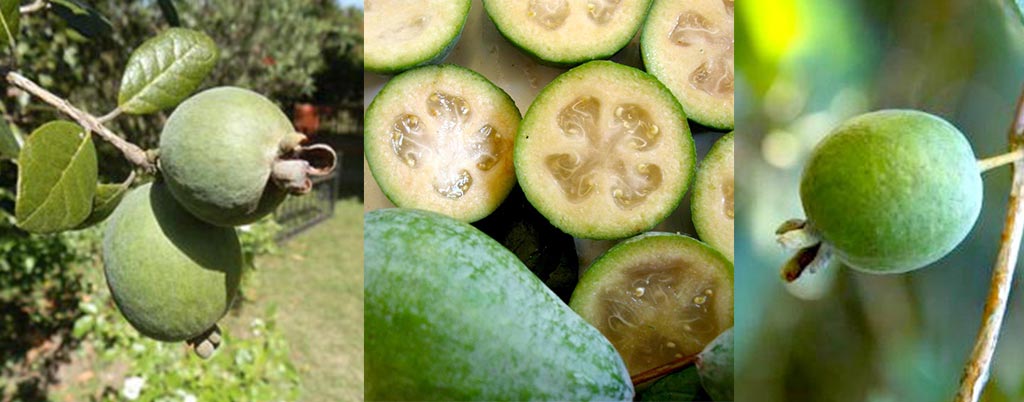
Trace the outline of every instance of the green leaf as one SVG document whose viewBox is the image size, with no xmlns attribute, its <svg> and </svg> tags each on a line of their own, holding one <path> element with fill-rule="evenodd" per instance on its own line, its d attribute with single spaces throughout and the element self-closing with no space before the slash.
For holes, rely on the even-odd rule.
<svg viewBox="0 0 1024 402">
<path fill-rule="evenodd" d="M 0 40 L 7 43 L 10 48 L 14 48 L 17 35 L 19 31 L 20 13 L 20 0 L 0 0 Z"/>
<path fill-rule="evenodd" d="M 180 26 L 180 21 L 179 16 L 175 7 L 172 0 L 158 0 L 158 4 L 163 14 L 169 25 L 176 27 Z"/>
<path fill-rule="evenodd" d="M 213 40 L 203 33 L 183 28 L 171 28 L 143 43 L 131 56 L 122 79 L 118 102 L 122 111 L 132 114 L 148 114 L 175 106 L 194 92 L 216 64 L 219 51 Z"/>
<path fill-rule="evenodd" d="M 671 374 L 660 379 L 649 388 L 641 394 L 640 401 L 694 401 L 701 389 L 700 380 L 696 367 L 691 365 L 681 371 Z"/>
<path fill-rule="evenodd" d="M 105 220 L 116 208 L 120 203 L 134 179 L 134 174 L 122 183 L 101 183 L 97 185 L 93 202 L 92 210 L 88 218 L 75 228 L 79 229 L 83 229 L 99 223 Z"/>
<path fill-rule="evenodd" d="M 87 37 L 108 36 L 113 30 L 109 20 L 88 3 L 80 0 L 48 0 L 51 2 L 53 11 L 59 16 L 66 21 L 73 30 Z"/>
<path fill-rule="evenodd" d="M 7 159 L 16 159 L 21 148 L 21 142 L 18 136 L 14 132 L 6 121 L 0 118 L 0 160 Z"/>
<path fill-rule="evenodd" d="M 20 154 L 15 213 L 18 226 L 26 231 L 38 233 L 51 233 L 75 228 L 87 218 L 92 210 L 97 178 L 97 156 L 91 137 L 82 127 L 68 121 L 54 121 L 41 126 L 29 136 Z"/>
</svg>

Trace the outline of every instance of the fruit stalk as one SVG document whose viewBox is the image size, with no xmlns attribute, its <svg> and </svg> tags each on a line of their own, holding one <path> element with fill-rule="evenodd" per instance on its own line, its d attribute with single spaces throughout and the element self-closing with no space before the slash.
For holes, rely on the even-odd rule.
<svg viewBox="0 0 1024 402">
<path fill-rule="evenodd" d="M 987 158 L 978 161 L 979 171 L 984 172 L 1005 165 L 1012 163 L 1024 158 L 1024 149 L 1018 149 L 1013 151 Z"/>
<path fill-rule="evenodd" d="M 1024 162 L 1018 158 L 1012 163 L 1013 177 L 1006 218 L 996 262 L 990 286 L 990 292 L 985 305 L 982 322 L 970 358 L 966 364 L 955 402 L 974 402 L 978 401 L 989 376 L 989 369 L 997 342 L 1005 312 L 1024 229 L 1024 195 L 1021 190 L 1024 186 Z M 1009 147 L 1012 152 L 1024 149 L 1024 92 L 1022 92 L 1017 105 L 1016 114 L 1009 132 Z"/>
<path fill-rule="evenodd" d="M 133 164 L 150 173 L 155 172 L 155 165 L 148 159 L 145 151 L 122 138 L 101 123 L 97 117 L 76 107 L 68 101 L 43 88 L 31 80 L 15 71 L 10 71 L 5 74 L 6 82 L 29 93 L 64 113 L 86 129 L 96 134 L 114 146 Z"/>
</svg>

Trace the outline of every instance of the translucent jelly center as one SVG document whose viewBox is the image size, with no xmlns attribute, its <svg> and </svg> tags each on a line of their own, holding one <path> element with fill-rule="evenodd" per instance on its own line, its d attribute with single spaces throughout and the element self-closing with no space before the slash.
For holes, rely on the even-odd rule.
<svg viewBox="0 0 1024 402">
<path fill-rule="evenodd" d="M 616 11 L 621 0 L 588 0 L 587 5 L 587 12 L 589 17 L 598 24 L 605 24 L 611 19 L 615 11 Z"/>
<path fill-rule="evenodd" d="M 658 165 L 647 163 L 629 163 L 624 157 L 648 151 L 657 146 L 660 138 L 659 127 L 654 123 L 646 110 L 636 104 L 622 104 L 615 106 L 612 115 L 602 119 L 601 102 L 594 97 L 585 96 L 577 99 L 562 109 L 557 117 L 557 122 L 563 134 L 575 143 L 570 152 L 550 154 L 545 159 L 546 167 L 569 201 L 575 203 L 582 202 L 597 193 L 598 178 L 605 174 L 612 176 L 612 183 L 605 193 L 610 195 L 617 206 L 623 209 L 630 209 L 639 205 L 662 184 L 662 172 Z"/>
<path fill-rule="evenodd" d="M 601 311 L 606 319 L 596 326 L 610 340 L 623 357 L 629 371 L 634 374 L 655 368 L 677 359 L 697 353 L 720 332 L 715 317 L 714 291 L 709 281 L 681 280 L 689 266 L 683 260 L 662 261 L 649 265 L 635 268 L 619 286 L 606 288 L 599 297 Z"/>
<path fill-rule="evenodd" d="M 696 47 L 700 49 L 701 54 L 704 59 L 702 63 L 689 74 L 688 81 L 692 87 L 711 95 L 719 96 L 732 95 L 734 86 L 734 71 L 733 52 L 734 36 L 732 26 L 719 27 L 702 14 L 694 11 L 686 11 L 679 16 L 676 25 L 670 33 L 670 40 L 682 47 Z M 733 6 L 733 1 L 724 0 L 722 5 L 731 16 Z"/>
<path fill-rule="evenodd" d="M 555 29 L 561 26 L 565 21 L 569 15 L 570 11 L 569 5 L 567 0 L 530 0 L 528 12 L 531 19 L 541 25 L 549 29 Z"/>
<path fill-rule="evenodd" d="M 727 217 L 730 219 L 734 219 L 734 180 L 730 179 L 723 183 L 722 188 L 722 196 L 723 208 Z"/>
<path fill-rule="evenodd" d="M 500 161 L 506 150 L 501 135 L 489 123 L 478 127 L 470 127 L 471 108 L 464 98 L 435 91 L 428 98 L 426 104 L 431 127 L 427 127 L 421 118 L 413 114 L 404 114 L 397 117 L 390 130 L 390 141 L 395 155 L 411 169 L 417 169 L 429 161 L 433 168 L 433 187 L 440 196 L 457 200 L 469 191 L 473 183 L 472 167 L 481 172 L 487 172 Z M 466 161 L 471 161 L 473 166 L 467 166 Z"/>
</svg>

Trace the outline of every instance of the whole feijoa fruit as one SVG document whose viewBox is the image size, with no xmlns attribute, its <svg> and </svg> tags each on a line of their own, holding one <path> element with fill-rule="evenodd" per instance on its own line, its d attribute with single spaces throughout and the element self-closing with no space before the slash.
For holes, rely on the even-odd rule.
<svg viewBox="0 0 1024 402">
<path fill-rule="evenodd" d="M 335 157 L 330 148 L 322 145 L 302 146 L 305 136 L 296 132 L 287 116 L 270 100 L 252 91 L 233 87 L 220 87 L 207 90 L 193 96 L 177 107 L 166 123 L 160 137 L 159 165 L 171 193 L 190 212 L 205 221 L 220 226 L 235 226 L 253 222 L 273 211 L 288 193 L 301 194 L 309 191 L 311 185 L 310 176 L 327 174 L 334 168 Z"/>
<path fill-rule="evenodd" d="M 956 127 L 939 117 L 924 112 L 908 110 L 883 110 L 857 116 L 841 124 L 815 148 L 803 172 L 799 189 L 808 225 L 841 262 L 855 269 L 875 273 L 901 273 L 925 266 L 941 258 L 958 245 L 971 229 L 979 214 L 982 201 L 982 180 L 971 145 Z"/>
<path fill-rule="evenodd" d="M 103 255 L 106 279 L 115 303 L 128 322 L 142 334 L 161 341 L 180 341 L 192 339 L 205 333 L 226 313 L 237 293 L 237 289 L 243 270 L 242 253 L 235 229 L 214 226 L 197 219 L 181 207 L 161 181 L 131 190 L 110 217 L 105 230 L 103 245 Z"/>
</svg>

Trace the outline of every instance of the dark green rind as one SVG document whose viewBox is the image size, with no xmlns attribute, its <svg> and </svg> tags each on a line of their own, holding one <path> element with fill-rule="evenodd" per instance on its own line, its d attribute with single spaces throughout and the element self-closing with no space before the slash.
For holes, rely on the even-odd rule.
<svg viewBox="0 0 1024 402">
<path fill-rule="evenodd" d="M 733 329 L 731 328 L 721 334 L 704 349 L 698 356 L 696 364 L 702 386 L 715 401 L 734 401 L 734 342 Z"/>
<path fill-rule="evenodd" d="M 470 79 L 474 79 L 484 83 L 499 94 L 508 107 L 509 111 L 513 112 L 521 119 L 522 117 L 511 96 L 482 75 L 472 70 L 454 64 L 440 64 L 420 67 L 400 74 L 391 79 L 372 100 L 364 115 L 364 122 L 374 122 L 386 117 L 379 117 L 379 104 L 387 101 L 393 89 L 405 80 L 416 80 L 421 75 L 431 75 L 437 70 L 452 69 L 464 74 Z M 372 140 L 377 135 L 373 131 L 374 124 L 364 124 L 364 154 L 372 176 L 390 202 L 401 208 L 410 208 L 414 207 L 413 203 L 400 196 L 400 189 L 391 186 L 385 176 L 390 173 L 374 167 L 378 164 L 378 157 L 382 151 L 378 150 L 378 143 Z M 500 201 L 479 214 L 469 218 L 466 222 L 475 222 L 489 215 L 501 205 Z M 499 199 L 504 200 L 515 185 L 513 184 Z M 391 151 L 383 150 L 385 154 Z"/>
<path fill-rule="evenodd" d="M 710 217 L 705 217 L 703 213 L 703 207 L 696 201 L 700 198 L 698 194 L 702 193 L 705 188 L 711 184 L 705 184 L 707 180 L 712 180 L 708 175 L 701 174 L 712 165 L 718 165 L 724 156 L 723 153 L 727 147 L 734 147 L 734 133 L 730 132 L 721 138 L 715 143 L 701 162 L 697 171 L 691 205 L 691 217 L 699 238 L 713 248 L 725 254 L 725 245 L 721 244 L 717 244 L 717 238 L 711 234 L 710 222 L 709 221 Z M 729 250 L 729 255 L 734 250 Z"/>
<path fill-rule="evenodd" d="M 634 392 L 624 364 L 610 343 L 599 332 L 576 315 L 521 264 L 517 258 L 492 239 L 467 224 L 427 211 L 391 209 L 369 212 L 365 218 L 366 398 L 377 400 L 631 400 Z"/>
<path fill-rule="evenodd" d="M 834 246 L 838 259 L 853 268 L 872 273 L 902 273 L 931 264 L 955 248 L 970 231 L 978 217 L 982 201 L 982 179 L 970 144 L 958 129 L 941 118 L 923 112 L 907 110 L 883 110 L 862 115 L 844 122 L 816 147 L 803 172 L 800 189 L 801 198 L 808 220 L 826 241 Z"/>
<path fill-rule="evenodd" d="M 507 28 L 503 30 L 504 22 L 499 22 L 499 18 L 494 17 L 496 13 L 489 4 L 493 4 L 493 0 L 483 0 L 484 5 L 487 15 L 501 35 L 513 46 L 539 63 L 547 66 L 559 68 L 570 68 L 591 61 L 609 59 L 626 47 L 642 26 L 647 14 L 649 13 L 653 0 L 648 0 L 644 13 L 645 17 L 640 19 L 635 29 L 631 30 L 629 35 L 616 41 L 609 40 L 607 43 L 607 49 L 595 51 L 588 57 L 583 57 L 574 59 L 570 58 L 546 57 L 533 50 L 526 45 L 519 42 L 512 37 L 506 32 Z"/>
<path fill-rule="evenodd" d="M 687 117 L 692 120 L 704 126 L 714 129 L 724 131 L 734 130 L 735 123 L 735 119 L 730 120 L 718 119 L 713 119 L 709 117 L 694 115 L 687 111 Z M 649 42 L 646 38 L 653 34 L 649 33 L 649 30 L 645 28 L 641 32 L 640 44 L 641 56 L 645 71 L 657 77 L 660 73 L 656 71 L 651 71 L 648 67 L 651 63 L 649 62 L 650 54 L 650 46 L 644 44 Z M 656 13 L 658 4 L 676 0 L 655 0 L 651 8 L 650 13 Z M 683 102 L 673 91 L 673 94 L 681 104 L 685 103 Z"/>
<path fill-rule="evenodd" d="M 676 209 L 694 180 L 696 173 L 696 150 L 689 127 L 686 123 L 686 115 L 679 103 L 669 90 L 654 77 L 640 70 L 608 61 L 592 61 L 572 69 L 558 76 L 540 91 L 521 122 L 516 137 L 514 152 L 515 169 L 518 181 L 530 203 L 556 227 L 563 231 L 576 237 L 599 240 L 609 240 L 625 238 L 649 230 L 665 219 Z M 523 147 L 518 145 L 529 140 L 529 133 L 533 128 L 534 123 L 531 118 L 531 111 L 535 108 L 545 107 L 553 89 L 561 85 L 568 85 L 576 75 L 588 73 L 590 69 L 613 68 L 628 72 L 635 78 L 652 83 L 660 89 L 665 101 L 669 102 L 677 111 L 682 121 L 685 134 L 681 145 L 685 148 L 684 152 L 690 155 L 690 168 L 685 172 L 686 178 L 682 189 L 673 203 L 659 213 L 651 215 L 649 224 L 642 227 L 603 232 L 579 230 L 559 218 L 559 212 L 547 207 L 543 200 L 546 195 L 530 188 L 530 182 L 526 176 L 520 162 Z"/>
<path fill-rule="evenodd" d="M 370 72 L 380 74 L 391 75 L 399 73 L 415 68 L 428 65 L 432 65 L 440 63 L 447 58 L 460 40 L 470 10 L 471 2 L 467 0 L 465 3 L 465 8 L 462 12 L 463 17 L 455 34 L 447 43 L 431 56 L 424 59 L 420 59 L 405 63 L 372 65 L 368 65 L 364 57 L 364 69 Z"/>
<path fill-rule="evenodd" d="M 160 139 L 160 168 L 173 195 L 191 213 L 202 220 L 218 226 L 236 226 L 255 222 L 273 211 L 287 194 L 270 180 L 272 165 L 279 155 L 281 141 L 294 130 L 289 119 L 275 104 L 258 93 L 235 87 L 220 87 L 204 91 L 190 98 L 177 107 L 164 126 Z"/>
<path fill-rule="evenodd" d="M 240 244 L 234 229 L 212 226 L 193 217 L 178 204 L 162 183 L 158 182 L 131 190 L 109 218 L 103 239 L 104 273 L 114 301 L 128 322 L 142 334 L 161 341 L 184 341 L 199 335 L 214 325 L 227 311 L 236 295 L 243 268 Z"/>
</svg>

